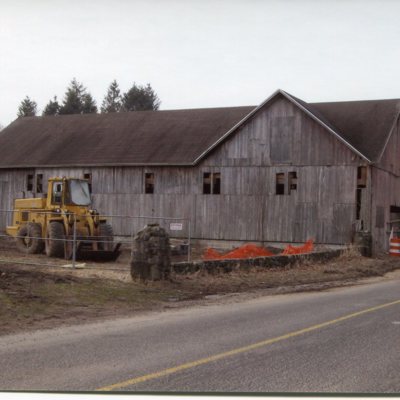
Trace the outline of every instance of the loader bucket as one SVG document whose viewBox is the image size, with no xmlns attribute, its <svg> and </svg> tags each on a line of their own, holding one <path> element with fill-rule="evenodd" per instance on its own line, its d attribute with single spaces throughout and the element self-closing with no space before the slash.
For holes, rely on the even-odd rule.
<svg viewBox="0 0 400 400">
<path fill-rule="evenodd" d="M 76 254 L 76 258 L 80 260 L 89 259 L 95 261 L 115 261 L 119 256 L 121 252 L 120 249 L 122 243 L 116 243 L 112 250 L 95 250 L 92 248 L 85 246 L 84 242 L 79 242 L 77 248 Z"/>
</svg>

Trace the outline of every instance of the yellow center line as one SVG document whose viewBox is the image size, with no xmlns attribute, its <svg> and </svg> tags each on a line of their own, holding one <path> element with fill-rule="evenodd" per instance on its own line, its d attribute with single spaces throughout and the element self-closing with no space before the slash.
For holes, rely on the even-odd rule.
<svg viewBox="0 0 400 400">
<path fill-rule="evenodd" d="M 394 305 L 400 304 L 400 299 L 392 302 L 383 304 L 350 314 L 325 322 L 292 332 L 285 334 L 281 336 L 264 340 L 259 342 L 218 354 L 183 364 L 156 372 L 137 377 L 97 389 L 97 391 L 110 391 L 134 385 L 182 371 L 223 359 L 232 356 L 260 348 L 294 337 L 313 331 L 368 313 Z"/>
</svg>

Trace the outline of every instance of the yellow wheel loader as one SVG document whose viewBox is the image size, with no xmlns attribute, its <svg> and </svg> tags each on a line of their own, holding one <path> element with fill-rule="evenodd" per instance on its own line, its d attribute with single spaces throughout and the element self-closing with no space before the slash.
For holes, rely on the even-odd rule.
<svg viewBox="0 0 400 400">
<path fill-rule="evenodd" d="M 67 178 L 51 178 L 48 182 L 47 198 L 28 198 L 15 200 L 13 216 L 13 225 L 6 228 L 6 232 L 11 236 L 15 237 L 17 248 L 25 254 L 32 254 L 45 252 L 47 256 L 70 259 L 73 255 L 74 244 L 77 258 L 92 258 L 100 260 L 115 260 L 119 254 L 120 243 L 114 244 L 113 229 L 104 217 L 101 217 L 97 211 L 91 208 L 91 196 L 88 181 L 83 179 Z"/>
</svg>

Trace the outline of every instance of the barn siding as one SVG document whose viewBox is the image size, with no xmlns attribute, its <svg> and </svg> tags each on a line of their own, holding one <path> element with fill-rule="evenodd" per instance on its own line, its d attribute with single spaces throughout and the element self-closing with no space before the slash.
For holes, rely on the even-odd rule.
<svg viewBox="0 0 400 400">
<path fill-rule="evenodd" d="M 222 195 L 202 195 L 202 173 L 210 168 L 175 168 L 153 169 L 156 181 L 155 194 L 143 194 L 143 185 L 135 183 L 131 186 L 133 177 L 141 183 L 145 168 L 125 168 L 120 175 L 119 168 L 91 169 L 94 205 L 102 214 L 180 218 L 190 219 L 192 223 L 192 236 L 199 238 L 230 240 L 275 241 L 282 242 L 301 242 L 311 237 L 321 243 L 341 243 L 350 241 L 348 225 L 354 220 L 355 202 L 356 168 L 347 166 L 333 167 L 304 167 L 283 166 L 259 168 L 231 167 L 219 168 L 222 178 Z M 295 169 L 297 173 L 297 190 L 285 195 L 275 195 L 275 175 L 279 172 L 287 173 Z M 141 219 L 130 221 L 115 217 L 113 223 L 117 232 L 128 234 L 141 228 L 145 221 Z M 82 177 L 87 170 L 76 168 L 53 171 L 42 169 L 36 172 L 44 174 L 44 181 L 53 176 L 65 176 Z M 16 181 L 25 181 L 28 171 L 20 173 Z M 21 197 L 24 187 L 18 186 Z M 188 235 L 186 228 L 182 235 Z M 6 208 L 12 208 L 9 202 Z M 163 187 L 167 188 L 163 194 Z"/>
<path fill-rule="evenodd" d="M 1 210 L 4 206 L 4 209 L 8 209 L 8 205 L 10 194 L 9 187 L 9 183 L 5 181 L 0 181 L 0 204 L 1 204 L 0 208 Z M 2 231 L 1 227 L 5 227 L 7 223 L 8 216 L 7 215 L 4 211 L 0 211 L 0 232 Z"/>
<path fill-rule="evenodd" d="M 4 232 L 6 224 L 11 223 L 11 213 L 6 211 L 12 210 L 13 206 L 13 198 L 22 198 L 25 194 L 31 195 L 31 193 L 25 193 L 26 185 L 25 180 L 28 173 L 33 173 L 33 170 L 0 170 L 0 232 Z"/>
</svg>

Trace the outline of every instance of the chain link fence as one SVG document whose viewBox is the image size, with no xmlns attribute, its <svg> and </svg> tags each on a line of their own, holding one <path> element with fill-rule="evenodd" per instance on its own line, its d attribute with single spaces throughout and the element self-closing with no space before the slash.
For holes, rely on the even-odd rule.
<svg viewBox="0 0 400 400">
<path fill-rule="evenodd" d="M 111 269 L 112 265 L 117 269 L 129 268 L 134 236 L 148 224 L 156 224 L 165 229 L 170 237 L 172 257 L 177 261 L 191 261 L 191 223 L 190 219 L 153 216 L 106 215 L 93 214 L 84 216 L 72 213 L 66 213 L 60 210 L 56 211 L 28 210 L 0 210 L 0 262 L 46 266 L 60 266 L 78 268 L 81 261 L 90 266 Z M 106 267 L 105 261 L 115 261 Z M 44 224 L 46 228 L 46 235 L 42 233 Z"/>
</svg>

